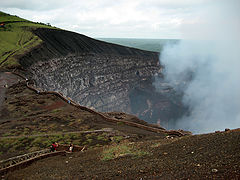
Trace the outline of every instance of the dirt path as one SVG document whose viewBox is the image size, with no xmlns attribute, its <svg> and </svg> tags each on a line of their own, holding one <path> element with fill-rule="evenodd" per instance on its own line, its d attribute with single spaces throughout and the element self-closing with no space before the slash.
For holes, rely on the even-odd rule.
<svg viewBox="0 0 240 180">
<path fill-rule="evenodd" d="M 18 78 L 19 80 L 20 78 L 13 74 L 9 72 L 0 72 L 0 111 L 1 109 L 2 104 L 4 101 L 5 97 L 6 87 L 3 87 L 7 85 L 7 87 L 8 87 L 18 82 Z"/>
</svg>

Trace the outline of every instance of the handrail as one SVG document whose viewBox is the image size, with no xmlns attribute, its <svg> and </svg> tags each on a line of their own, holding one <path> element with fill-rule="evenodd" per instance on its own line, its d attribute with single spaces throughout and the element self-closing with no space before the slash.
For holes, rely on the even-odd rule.
<svg viewBox="0 0 240 180">
<path fill-rule="evenodd" d="M 26 156 L 26 155 L 31 156 L 37 154 L 41 154 L 46 152 L 47 150 L 49 153 L 49 149 L 46 149 L 38 151 L 25 154 L 13 157 L 9 158 L 10 159 L 1 160 L 0 163 L 0 168 L 2 168 L 2 164 L 5 163 L 9 162 L 7 161 L 12 161 L 13 160 L 22 158 Z"/>
<path fill-rule="evenodd" d="M 69 145 L 64 145 L 64 144 L 58 146 L 55 152 L 51 152 L 50 149 L 45 149 L 38 151 L 32 152 L 17 156 L 13 157 L 3 160 L 0 161 L 0 174 L 3 174 L 13 170 L 19 167 L 21 167 L 30 163 L 34 161 L 52 156 L 60 155 L 61 154 L 65 154 L 68 150 Z M 81 152 L 87 147 L 85 146 L 80 146 L 74 145 L 74 151 L 78 151 Z"/>
<path fill-rule="evenodd" d="M 47 157 L 59 155 L 67 153 L 65 152 L 67 151 L 62 151 L 50 152 L 50 150 L 49 149 L 45 149 L 43 150 L 34 152 L 14 157 L 1 161 L 0 162 L 0 175 L 5 174 L 18 168 L 23 167 L 24 167 L 29 164 L 40 159 L 47 158 Z"/>
</svg>

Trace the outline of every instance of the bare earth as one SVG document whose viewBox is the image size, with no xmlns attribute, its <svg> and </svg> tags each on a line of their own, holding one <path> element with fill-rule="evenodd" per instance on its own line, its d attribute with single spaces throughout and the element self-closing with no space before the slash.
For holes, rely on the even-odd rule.
<svg viewBox="0 0 240 180">
<path fill-rule="evenodd" d="M 51 94 L 40 95 L 28 89 L 24 83 L 12 84 L 18 81 L 18 77 L 7 73 L 2 72 L 0 78 L 1 86 L 0 90 L 2 109 L 0 112 L 0 137 L 3 141 L 9 136 L 9 142 L 14 140 L 14 138 L 24 137 L 25 139 L 29 136 L 34 137 L 39 134 L 60 133 L 93 130 L 92 140 L 84 152 L 76 152 L 68 154 L 64 156 L 58 156 L 40 160 L 33 163 L 28 167 L 11 172 L 2 176 L 2 179 L 109 179 L 202 179 L 240 179 L 240 129 L 223 132 L 219 132 L 200 135 L 193 135 L 181 137 L 169 137 L 162 133 L 155 133 L 142 129 L 124 124 L 119 124 L 107 121 L 98 115 L 79 109 L 70 105 L 59 98 Z M 94 130 L 103 128 L 112 128 L 109 136 L 121 136 L 124 138 L 119 142 L 108 140 L 98 146 L 94 146 L 101 141 L 98 135 Z M 117 154 L 113 153 L 114 157 L 107 160 L 103 159 L 105 151 L 114 148 L 126 147 L 133 151 L 116 155 Z M 23 146 L 11 152 L 6 149 L 0 157 L 3 159 L 23 153 L 30 151 Z M 117 116 L 125 120 L 144 123 L 134 116 L 121 113 L 113 113 L 113 116 Z M 4 90 L 3 86 L 6 82 L 11 86 Z M 138 151 L 143 152 L 136 155 L 133 154 Z M 83 141 L 79 139 L 80 146 Z"/>
<path fill-rule="evenodd" d="M 68 154 L 65 156 L 54 157 L 42 160 L 34 163 L 30 166 L 24 169 L 19 170 L 5 176 L 10 179 L 165 179 L 225 179 L 240 179 L 240 130 L 239 130 L 224 132 L 191 136 L 179 138 L 138 142 L 139 143 L 125 142 L 123 143 L 126 144 L 149 153 L 149 154 L 139 157 L 128 155 L 105 161 L 101 160 L 102 151 L 108 147 L 97 148 L 88 150 L 83 153 L 79 152 Z"/>
<path fill-rule="evenodd" d="M 1 106 L 5 98 L 5 96 L 6 88 L 3 86 L 7 85 L 8 87 L 12 85 L 17 82 L 19 78 L 15 75 L 12 74 L 8 72 L 0 72 L 0 109 L 1 111 Z"/>
</svg>

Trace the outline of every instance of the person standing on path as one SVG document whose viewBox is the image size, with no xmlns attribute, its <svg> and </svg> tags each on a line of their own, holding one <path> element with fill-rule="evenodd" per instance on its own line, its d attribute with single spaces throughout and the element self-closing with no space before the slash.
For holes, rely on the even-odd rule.
<svg viewBox="0 0 240 180">
<path fill-rule="evenodd" d="M 50 148 L 50 152 L 55 152 L 57 147 L 58 147 L 58 143 L 57 142 L 53 142 Z"/>
<path fill-rule="evenodd" d="M 69 152 L 73 152 L 73 145 L 74 144 L 70 143 L 69 148 Z"/>
</svg>

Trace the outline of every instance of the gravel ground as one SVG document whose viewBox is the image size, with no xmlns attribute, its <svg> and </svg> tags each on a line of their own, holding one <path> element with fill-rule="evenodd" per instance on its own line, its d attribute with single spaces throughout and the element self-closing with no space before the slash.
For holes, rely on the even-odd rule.
<svg viewBox="0 0 240 180">
<path fill-rule="evenodd" d="M 0 72 L 0 111 L 1 109 L 2 104 L 4 101 L 5 97 L 6 87 L 3 87 L 7 85 L 8 87 L 17 82 L 19 78 L 16 76 L 10 73 L 4 72 Z"/>
<path fill-rule="evenodd" d="M 148 152 L 147 154 L 137 157 L 130 154 L 126 154 L 110 160 L 105 161 L 101 159 L 103 150 L 109 148 L 108 146 L 88 150 L 84 152 L 78 152 L 61 156 L 45 159 L 34 163 L 30 166 L 24 169 L 19 170 L 5 176 L 8 179 L 93 179 L 240 179 L 240 130 L 238 129 L 233 131 L 222 132 L 184 137 L 171 139 L 151 140 L 140 142 L 124 142 L 118 146 L 125 145 L 137 150 Z"/>
</svg>

